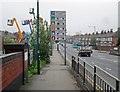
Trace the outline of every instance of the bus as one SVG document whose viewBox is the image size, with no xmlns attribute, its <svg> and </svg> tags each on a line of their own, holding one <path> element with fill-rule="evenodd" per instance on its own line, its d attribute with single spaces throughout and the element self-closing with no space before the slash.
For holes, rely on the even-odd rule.
<svg viewBox="0 0 120 92">
<path fill-rule="evenodd" d="M 79 42 L 73 42 L 73 48 L 78 48 L 80 46 Z"/>
</svg>

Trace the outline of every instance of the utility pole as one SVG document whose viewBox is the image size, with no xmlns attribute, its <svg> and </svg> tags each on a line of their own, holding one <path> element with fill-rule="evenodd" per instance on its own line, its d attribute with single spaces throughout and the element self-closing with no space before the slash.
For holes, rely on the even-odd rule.
<svg viewBox="0 0 120 92">
<path fill-rule="evenodd" d="M 37 0 L 37 73 L 39 76 L 40 72 L 40 50 L 39 45 L 40 47 L 39 42 L 39 34 L 40 36 L 39 27 L 39 0 Z"/>
<path fill-rule="evenodd" d="M 64 49 L 65 53 L 64 51 L 65 59 L 64 57 L 65 61 L 65 66 L 66 64 L 66 34 L 67 30 L 65 30 L 65 45 Z"/>
</svg>

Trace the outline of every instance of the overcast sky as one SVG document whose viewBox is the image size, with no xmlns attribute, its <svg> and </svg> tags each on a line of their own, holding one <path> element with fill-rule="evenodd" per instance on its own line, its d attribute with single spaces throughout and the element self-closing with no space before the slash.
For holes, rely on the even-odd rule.
<svg viewBox="0 0 120 92">
<path fill-rule="evenodd" d="M 96 30 L 99 32 L 102 30 L 107 30 L 112 28 L 115 30 L 117 29 L 118 23 L 118 0 L 39 0 L 40 2 L 40 16 L 47 20 L 49 23 L 50 21 L 50 11 L 53 10 L 61 10 L 66 11 L 66 15 L 67 19 L 66 20 L 67 26 L 67 30 L 68 34 L 76 34 L 77 32 L 86 33 L 92 33 L 93 31 L 93 27 L 88 28 L 90 27 L 88 26 L 96 26 Z M 24 31 L 29 32 L 29 26 L 22 26 L 21 24 L 21 20 L 33 18 L 33 16 L 29 14 L 29 10 L 32 6 L 33 7 L 36 9 L 36 1 L 38 0 L 19 0 L 21 1 L 15 0 L 2 0 L 4 1 L 0 1 L 0 20 L 1 18 L 0 25 L 0 29 L 5 30 L 7 30 L 13 32 L 17 32 L 17 29 L 15 25 L 12 27 L 7 26 L 7 19 L 15 17 L 17 20 L 21 30 Z"/>
</svg>

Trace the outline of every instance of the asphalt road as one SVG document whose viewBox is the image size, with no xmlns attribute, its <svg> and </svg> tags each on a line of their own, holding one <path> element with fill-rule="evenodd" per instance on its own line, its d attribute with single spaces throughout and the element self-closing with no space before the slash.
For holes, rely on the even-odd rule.
<svg viewBox="0 0 120 92">
<path fill-rule="evenodd" d="M 115 77 L 118 78 L 118 56 L 112 55 L 111 55 L 108 53 L 102 53 L 98 51 L 95 50 L 95 52 L 94 50 L 91 56 L 92 57 L 79 57 L 81 59 L 86 62 L 92 66 L 96 65 L 102 69 L 104 70 L 102 71 L 104 71 L 108 73 L 109 73 Z M 78 57 L 78 54 L 77 50 L 72 47 L 72 44 L 67 44 L 67 48 L 66 52 L 67 56 L 66 54 L 68 60 L 71 61 L 71 58 L 74 54 L 74 56 Z M 106 75 L 98 70 L 101 75 L 105 80 L 109 82 L 109 79 L 110 81 L 111 79 L 110 84 L 112 83 L 112 79 L 106 77 Z M 60 47 L 60 50 L 63 54 L 64 52 L 64 47 L 62 46 L 58 46 Z M 87 68 L 91 71 L 92 71 L 92 69 L 90 70 L 90 68 Z"/>
</svg>

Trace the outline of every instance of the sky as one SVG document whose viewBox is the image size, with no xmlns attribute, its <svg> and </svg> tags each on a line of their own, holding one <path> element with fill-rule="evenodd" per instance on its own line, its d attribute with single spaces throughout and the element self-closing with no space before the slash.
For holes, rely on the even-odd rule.
<svg viewBox="0 0 120 92">
<path fill-rule="evenodd" d="M 107 31 L 112 28 L 114 29 L 114 31 L 117 29 L 118 25 L 118 1 L 120 0 L 39 0 L 40 4 L 40 16 L 42 17 L 50 23 L 50 11 L 56 11 L 58 10 L 63 11 L 61 10 L 66 11 L 66 24 L 67 34 L 73 35 L 79 33 L 83 33 L 81 34 L 88 33 L 92 33 L 94 30 L 92 26 L 94 26 L 96 27 L 96 31 L 100 32 L 102 30 L 107 30 Z M 21 21 L 26 19 L 30 19 L 34 17 L 33 16 L 29 14 L 29 9 L 33 7 L 34 8 L 36 13 L 36 1 L 38 0 L 19 0 L 21 1 L 15 0 L 1 0 L 0 3 L 0 25 L 1 25 L 0 28 L 2 30 L 7 30 L 11 32 L 17 32 L 17 29 L 15 25 L 13 27 L 7 26 L 7 20 L 12 18 L 14 17 L 16 18 L 21 30 L 26 32 L 30 32 L 29 27 L 28 25 L 25 26 L 21 25 Z M 90 26 L 92 27 L 89 27 Z"/>
</svg>

